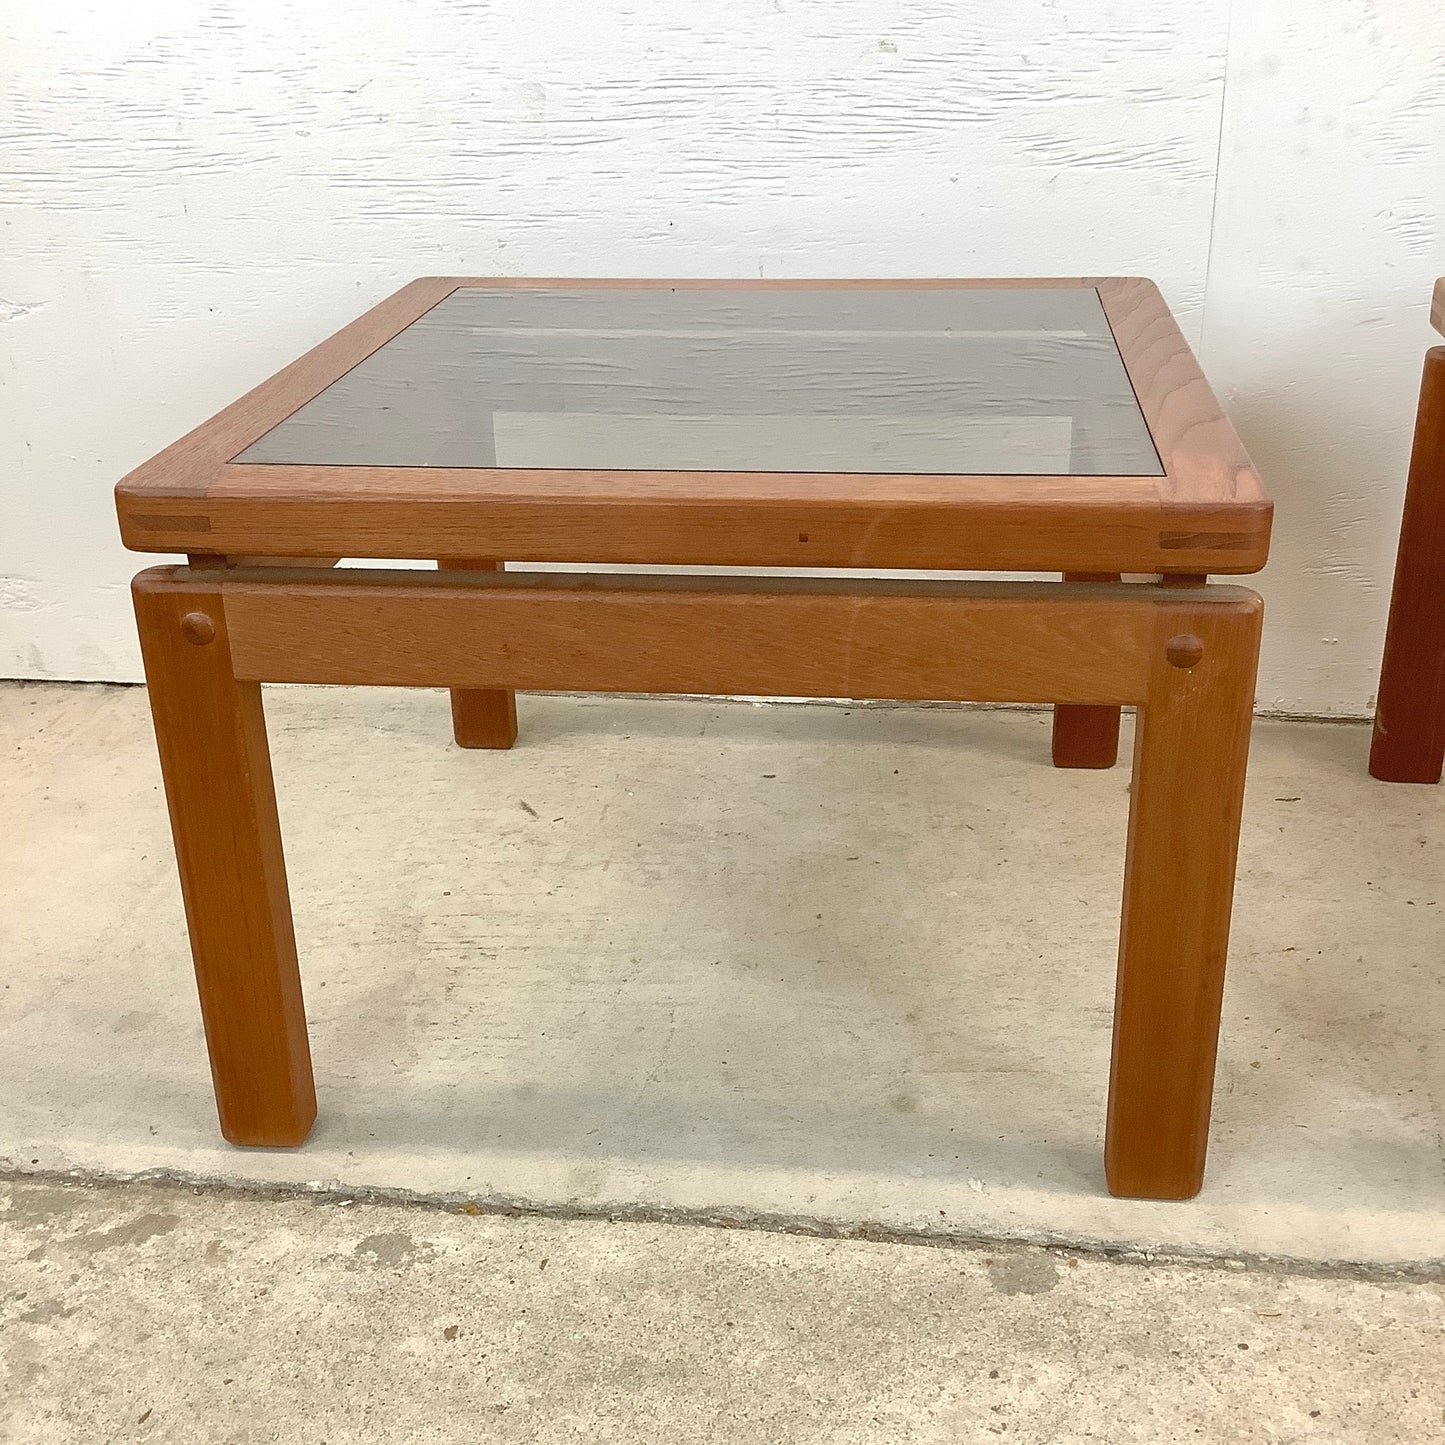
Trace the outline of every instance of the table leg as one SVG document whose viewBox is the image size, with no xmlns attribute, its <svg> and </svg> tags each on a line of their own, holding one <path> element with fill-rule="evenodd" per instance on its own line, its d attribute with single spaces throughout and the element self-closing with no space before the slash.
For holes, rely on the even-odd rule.
<svg viewBox="0 0 1445 1445">
<path fill-rule="evenodd" d="M 303 1142 L 316 1116 L 316 1102 L 283 856 L 259 683 L 235 680 L 219 584 L 177 583 L 143 573 L 133 590 L 147 682 L 171 821 L 222 1133 L 236 1145 L 293 1146 Z"/>
<path fill-rule="evenodd" d="M 514 691 L 509 689 L 477 689 L 451 688 L 450 695 L 455 743 L 462 748 L 509 749 L 514 745 L 518 732 Z M 439 559 L 438 566 L 444 570 L 497 571 L 503 567 L 499 561 L 474 559 Z"/>
<path fill-rule="evenodd" d="M 1110 768 L 1117 762 L 1121 711 L 1118 706 L 1056 705 L 1054 709 L 1052 744 L 1052 756 L 1055 767 L 1102 769 Z M 1119 573 L 1065 572 L 1065 582 L 1120 582 Z"/>
<path fill-rule="evenodd" d="M 1445 346 L 1427 352 L 1403 513 L 1368 770 L 1377 779 L 1401 782 L 1439 783 L 1445 761 Z"/>
<path fill-rule="evenodd" d="M 1258 597 L 1237 590 L 965 585 L 954 594 L 903 595 L 880 584 L 831 594 L 789 583 L 656 586 L 656 579 L 620 579 L 608 587 L 562 579 L 543 587 L 461 579 L 333 578 L 273 569 L 188 573 L 157 570 L 135 581 L 137 609 L 224 1133 L 239 1143 L 292 1144 L 305 1137 L 315 1106 L 258 684 L 261 679 L 410 687 L 508 679 L 528 688 L 826 696 L 845 677 L 852 697 L 1004 698 L 1117 697 L 1139 706 L 1125 882 L 1105 1163 L 1113 1194 L 1160 1199 L 1190 1197 L 1202 1183 L 1262 609 Z M 899 650 L 899 635 L 930 642 Z"/>
<path fill-rule="evenodd" d="M 1106 1149 L 1106 1172 L 1110 1191 L 1117 1195 L 1163 1199 L 1189 1198 L 1199 1190 L 1204 1170 L 1262 609 L 1256 598 L 1252 604 L 1160 609 L 1146 699 L 1137 722 L 1114 1029 Z"/>
</svg>

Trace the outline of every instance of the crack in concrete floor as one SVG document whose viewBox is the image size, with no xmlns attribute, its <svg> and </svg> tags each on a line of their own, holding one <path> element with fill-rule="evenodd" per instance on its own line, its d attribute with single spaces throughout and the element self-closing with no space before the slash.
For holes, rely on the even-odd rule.
<svg viewBox="0 0 1445 1445">
<path fill-rule="evenodd" d="M 1427 1442 L 1445 1429 L 1445 1283 L 1413 1280 L 1360 1280 L 1161 1262 L 1143 1266 L 1021 1244 L 944 1249 L 672 1225 L 493 1215 L 359 1202 L 258 1197 L 165 1184 L 103 1184 L 11 1179 L 0 1190 L 0 1438 L 15 1445 L 102 1440 L 221 1441 L 589 1441 L 952 1442 L 998 1438 L 1133 1445 L 1163 1441 Z"/>
</svg>

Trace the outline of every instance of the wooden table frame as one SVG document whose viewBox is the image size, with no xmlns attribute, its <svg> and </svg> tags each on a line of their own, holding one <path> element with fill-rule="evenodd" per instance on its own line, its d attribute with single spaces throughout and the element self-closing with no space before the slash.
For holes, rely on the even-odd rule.
<svg viewBox="0 0 1445 1445">
<path fill-rule="evenodd" d="M 1055 703 L 1054 761 L 1061 766 L 1108 767 L 1116 760 L 1120 705 L 1138 706 L 1105 1172 L 1115 1194 L 1188 1198 L 1202 1182 L 1260 621 L 1260 600 L 1241 589 L 1204 586 L 1208 576 L 1257 572 L 1267 558 L 1272 505 L 1155 285 L 1142 278 L 851 281 L 605 280 L 429 277 L 408 285 L 133 472 L 116 487 L 122 538 L 132 550 L 188 554 L 191 568 L 147 570 L 136 579 L 135 598 L 223 1132 L 240 1145 L 295 1146 L 307 1136 L 316 1107 L 259 687 L 263 681 L 449 687 L 457 743 L 509 748 L 517 737 L 515 688 Z M 903 289 L 1003 287 L 1094 288 L 1163 469 L 1159 475 L 1026 476 L 548 470 L 491 467 L 245 464 L 237 456 L 459 288 Z M 1053 572 L 1065 581 L 1018 584 L 727 579 L 505 572 L 499 562 Z M 340 558 L 439 558 L 440 573 L 326 570 Z M 1120 574 L 1155 574 L 1159 585 L 1121 585 Z M 1088 425 L 1075 417 L 1075 447 L 1089 453 Z"/>
<path fill-rule="evenodd" d="M 1105 1158 L 1109 1189 L 1120 1196 L 1189 1198 L 1202 1184 L 1262 608 L 1255 594 L 1233 587 L 833 581 L 463 572 L 418 573 L 257 567 L 151 569 L 137 576 L 134 593 L 222 1128 L 238 1145 L 299 1145 L 315 1120 L 316 1103 L 259 683 L 280 682 L 512 689 L 978 700 L 1138 706 Z"/>
<path fill-rule="evenodd" d="M 1211 575 L 1255 573 L 1267 559 L 1273 505 L 1157 288 L 1146 278 L 860 281 L 597 280 L 433 277 L 409 284 L 127 476 L 116 488 L 122 539 L 134 551 L 230 556 L 401 558 L 429 557 L 750 566 Z M 1092 476 L 640 471 L 243 464 L 232 458 L 452 293 L 465 288 L 974 289 L 1002 287 L 1095 288 L 1164 469 L 1163 475 Z"/>
<path fill-rule="evenodd" d="M 1402 519 L 1369 763 L 1371 775 L 1385 781 L 1439 783 L 1445 763 L 1445 345 L 1426 352 Z M 1445 336 L 1445 277 L 1435 283 L 1430 319 L 1435 330 Z"/>
</svg>

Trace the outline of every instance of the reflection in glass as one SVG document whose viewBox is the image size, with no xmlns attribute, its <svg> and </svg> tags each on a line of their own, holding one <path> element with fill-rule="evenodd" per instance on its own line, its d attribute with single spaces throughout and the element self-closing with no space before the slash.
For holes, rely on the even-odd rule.
<svg viewBox="0 0 1445 1445">
<path fill-rule="evenodd" d="M 1161 475 L 1161 468 L 1095 290 L 1077 287 L 923 289 L 459 289 L 234 459 L 240 462 L 354 466 L 1054 475 Z"/>
</svg>

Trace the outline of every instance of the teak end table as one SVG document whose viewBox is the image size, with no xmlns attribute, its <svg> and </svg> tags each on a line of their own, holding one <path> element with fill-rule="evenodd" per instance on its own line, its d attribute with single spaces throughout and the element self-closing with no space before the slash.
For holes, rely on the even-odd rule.
<svg viewBox="0 0 1445 1445">
<path fill-rule="evenodd" d="M 1144 279 L 740 282 L 426 278 L 407 286 L 121 481 L 116 493 L 123 540 L 132 550 L 189 554 L 190 565 L 141 572 L 134 594 L 222 1129 L 238 1145 L 297 1146 L 308 1135 L 316 1103 L 259 684 L 293 682 L 451 688 L 456 740 L 465 747 L 510 747 L 516 736 L 515 689 L 1055 703 L 1055 763 L 1100 768 L 1115 762 L 1120 704 L 1138 707 L 1105 1153 L 1107 1184 L 1116 1195 L 1185 1199 L 1203 1179 L 1261 614 L 1255 594 L 1205 578 L 1256 571 L 1266 560 L 1271 504 L 1155 286 Z M 514 572 L 501 562 L 1064 573 L 1063 581 L 1011 581 Z M 441 571 L 331 570 L 341 557 L 438 559 Z"/>
</svg>

